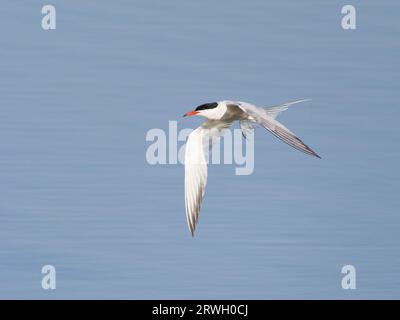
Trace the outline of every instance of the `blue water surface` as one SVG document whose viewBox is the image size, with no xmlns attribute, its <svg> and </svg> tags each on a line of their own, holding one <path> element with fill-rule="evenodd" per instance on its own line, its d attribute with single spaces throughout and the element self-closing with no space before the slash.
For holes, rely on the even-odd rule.
<svg viewBox="0 0 400 320">
<path fill-rule="evenodd" d="M 73 299 L 95 298 L 126 299 L 311 299 L 400 298 L 400 196 L 399 67 L 400 45 L 399 1 L 351 1 L 357 11 L 357 30 L 344 30 L 341 26 L 342 1 L 210 1 L 137 1 L 68 1 L 52 0 L 57 12 L 56 30 L 45 31 L 41 27 L 43 1 L 6 0 L 0 10 L 0 298 Z M 247 176 L 234 175 L 235 165 L 211 165 L 206 194 L 195 238 L 191 238 L 186 225 L 183 195 L 183 167 L 179 164 L 150 166 L 146 160 L 146 133 L 153 128 L 167 129 L 169 120 L 178 120 L 179 129 L 197 127 L 201 119 L 182 119 L 182 114 L 205 102 L 228 99 L 248 101 L 260 105 L 271 105 L 301 98 L 311 98 L 312 102 L 295 105 L 279 119 L 322 156 L 322 160 L 307 156 L 289 147 L 261 129 L 256 130 L 255 173 Z M 57 269 L 57 290 L 43 290 L 41 268 L 49 263 Z M 357 272 L 357 290 L 343 290 L 341 268 L 348 264 L 354 265 Z"/>
</svg>

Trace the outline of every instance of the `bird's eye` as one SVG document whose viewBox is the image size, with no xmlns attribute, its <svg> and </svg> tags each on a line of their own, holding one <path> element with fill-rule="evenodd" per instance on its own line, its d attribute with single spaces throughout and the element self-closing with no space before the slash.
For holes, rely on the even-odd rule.
<svg viewBox="0 0 400 320">
<path fill-rule="evenodd" d="M 218 103 L 216 102 L 212 102 L 214 103 L 209 103 L 203 104 L 199 106 L 194 110 L 199 111 L 203 110 L 216 108 L 218 105 Z"/>
</svg>

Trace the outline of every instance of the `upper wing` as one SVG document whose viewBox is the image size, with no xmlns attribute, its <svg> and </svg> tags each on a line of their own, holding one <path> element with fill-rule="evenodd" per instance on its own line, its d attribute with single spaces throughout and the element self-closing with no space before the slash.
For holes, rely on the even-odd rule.
<svg viewBox="0 0 400 320">
<path fill-rule="evenodd" d="M 238 102 L 237 105 L 245 112 L 256 122 L 262 126 L 274 135 L 289 145 L 307 154 L 320 158 L 321 157 L 317 154 L 292 132 L 282 124 L 275 119 L 275 118 L 281 111 L 286 110 L 291 103 L 285 105 L 274 107 L 278 109 L 276 109 L 272 116 L 268 114 L 268 110 L 263 109 L 248 103 L 242 102 Z M 294 103 L 301 102 L 299 101 Z"/>
</svg>

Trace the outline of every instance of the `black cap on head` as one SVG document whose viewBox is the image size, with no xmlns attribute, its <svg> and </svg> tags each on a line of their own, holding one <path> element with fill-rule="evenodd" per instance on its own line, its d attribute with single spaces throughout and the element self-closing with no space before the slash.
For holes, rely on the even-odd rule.
<svg viewBox="0 0 400 320">
<path fill-rule="evenodd" d="M 206 103 L 199 106 L 194 110 L 197 111 L 203 110 L 216 108 L 218 105 L 217 101 L 212 103 Z"/>
</svg>

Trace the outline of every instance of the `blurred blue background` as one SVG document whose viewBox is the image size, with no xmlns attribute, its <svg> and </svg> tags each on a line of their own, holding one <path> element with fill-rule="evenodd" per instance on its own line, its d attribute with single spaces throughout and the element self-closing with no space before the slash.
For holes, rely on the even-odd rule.
<svg viewBox="0 0 400 320">
<path fill-rule="evenodd" d="M 357 30 L 342 30 L 341 23 L 343 1 L 153 1 L 51 1 L 57 11 L 57 30 L 44 31 L 41 27 L 43 1 L 7 1 L 0 8 L 0 255 L 0 299 L 25 298 L 197 299 L 400 298 L 400 269 L 399 126 L 399 1 L 351 1 L 357 10 Z M 168 129 L 168 120 L 179 120 L 179 128 L 196 128 L 202 119 L 181 119 L 182 114 L 205 102 L 227 99 L 246 101 L 261 105 L 271 105 L 301 98 L 312 98 L 312 102 L 294 106 L 279 119 L 322 156 L 321 161 L 292 149 L 261 129 L 256 130 L 256 159 L 254 175 L 235 177 L 234 166 L 211 166 L 205 200 L 195 238 L 191 238 L 187 229 L 184 210 L 182 165 L 149 166 L 146 161 L 146 132 L 153 128 Z M 47 264 L 55 265 L 57 272 L 57 290 L 41 289 L 41 267 Z M 355 265 L 357 272 L 357 290 L 343 290 L 341 268 L 347 264 Z"/>
</svg>

